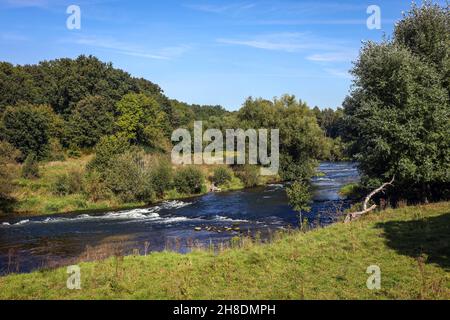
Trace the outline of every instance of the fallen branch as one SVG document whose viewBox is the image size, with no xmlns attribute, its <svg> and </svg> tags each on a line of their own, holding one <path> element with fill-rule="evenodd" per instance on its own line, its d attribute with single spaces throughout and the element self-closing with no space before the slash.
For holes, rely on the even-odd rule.
<svg viewBox="0 0 450 320">
<path fill-rule="evenodd" d="M 361 211 L 356 212 L 348 213 L 343 223 L 347 223 L 351 221 L 360 217 L 360 216 L 376 209 L 377 205 L 373 205 L 369 208 L 367 208 L 368 205 L 372 197 L 378 193 L 384 191 L 384 189 L 388 186 L 392 186 L 393 182 L 394 182 L 395 176 L 394 176 L 390 182 L 387 182 L 378 188 L 372 191 L 365 199 L 363 203 L 363 210 Z"/>
</svg>

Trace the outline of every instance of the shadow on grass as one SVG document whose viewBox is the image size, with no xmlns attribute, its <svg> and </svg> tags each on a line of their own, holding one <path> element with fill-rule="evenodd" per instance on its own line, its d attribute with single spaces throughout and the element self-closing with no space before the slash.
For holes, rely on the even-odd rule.
<svg viewBox="0 0 450 320">
<path fill-rule="evenodd" d="M 420 218 L 410 221 L 391 221 L 377 224 L 377 228 L 383 228 L 387 245 L 391 248 L 395 250 L 400 254 L 409 256 L 414 258 L 418 258 L 424 256 L 426 257 L 425 263 L 435 263 L 446 270 L 450 270 L 450 212 L 448 213 L 434 217 Z"/>
</svg>

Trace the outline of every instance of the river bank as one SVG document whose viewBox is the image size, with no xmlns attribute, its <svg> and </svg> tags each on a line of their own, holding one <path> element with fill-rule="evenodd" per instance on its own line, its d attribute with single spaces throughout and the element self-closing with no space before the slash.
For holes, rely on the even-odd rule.
<svg viewBox="0 0 450 320">
<path fill-rule="evenodd" d="M 94 211 L 114 211 L 128 209 L 137 209 L 146 207 L 150 205 L 156 205 L 164 201 L 177 200 L 188 198 L 201 196 L 209 193 L 210 182 L 207 178 L 211 176 L 214 166 L 203 166 L 202 168 L 205 174 L 205 187 L 200 193 L 194 194 L 181 194 L 174 190 L 170 190 L 163 198 L 155 199 L 152 203 L 140 202 L 131 202 L 123 203 L 114 198 L 106 200 L 100 200 L 92 201 L 87 195 L 82 192 L 66 195 L 58 195 L 54 193 L 52 189 L 57 177 L 69 172 L 76 171 L 82 172 L 85 168 L 88 162 L 92 159 L 92 155 L 85 155 L 79 158 L 45 163 L 39 165 L 40 177 L 33 179 L 18 178 L 15 182 L 17 188 L 13 195 L 14 201 L 9 212 L 5 214 L 0 214 L 0 218 L 11 217 L 24 217 L 39 216 L 69 213 L 80 213 Z M 220 192 L 225 192 L 246 189 L 245 185 L 236 177 L 234 177 L 227 185 L 222 187 Z M 260 181 L 260 185 L 282 182 L 279 176 L 273 177 L 261 177 Z"/>
<path fill-rule="evenodd" d="M 267 244 L 259 244 L 252 241 L 243 241 L 234 248 L 227 249 L 215 254 L 202 249 L 185 255 L 172 252 L 154 253 L 145 256 L 130 256 L 89 263 L 81 263 L 81 290 L 68 290 L 66 286 L 67 275 L 66 268 L 0 277 L 0 299 L 256 299 L 450 299 L 449 256 L 450 202 L 433 204 L 374 212 L 350 224 L 339 223 L 305 233 L 295 231 Z M 381 289 L 369 290 L 366 286 L 367 268 L 372 265 L 380 266 L 381 273 Z"/>
</svg>

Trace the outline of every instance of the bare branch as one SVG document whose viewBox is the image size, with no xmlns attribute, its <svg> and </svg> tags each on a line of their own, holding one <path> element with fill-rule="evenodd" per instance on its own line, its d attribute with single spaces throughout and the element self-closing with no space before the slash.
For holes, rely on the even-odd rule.
<svg viewBox="0 0 450 320">
<path fill-rule="evenodd" d="M 348 223 L 354 219 L 356 219 L 362 215 L 374 210 L 378 206 L 374 205 L 373 205 L 369 208 L 367 208 L 368 205 L 372 197 L 378 193 L 384 191 L 387 186 L 392 186 L 395 179 L 395 175 L 390 182 L 387 182 L 382 185 L 378 188 L 372 191 L 365 199 L 363 203 L 363 210 L 358 212 L 356 212 L 348 213 L 344 221 L 344 223 Z"/>
</svg>

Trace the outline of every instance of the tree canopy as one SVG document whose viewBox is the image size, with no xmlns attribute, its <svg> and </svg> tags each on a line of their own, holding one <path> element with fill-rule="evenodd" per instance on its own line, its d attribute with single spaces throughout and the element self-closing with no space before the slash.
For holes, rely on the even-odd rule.
<svg viewBox="0 0 450 320">
<path fill-rule="evenodd" d="M 351 150 L 357 161 L 363 174 L 363 182 L 369 186 L 379 185 L 383 181 L 388 181 L 395 175 L 395 190 L 390 196 L 394 198 L 404 198 L 423 201 L 448 195 L 450 176 L 450 112 L 448 82 L 448 60 L 450 56 L 450 19 L 448 8 L 442 8 L 433 4 L 427 3 L 420 8 L 415 6 L 395 28 L 393 39 L 379 43 L 369 42 L 365 43 L 352 71 L 355 78 L 353 91 L 344 103 L 346 130 L 346 138 L 352 142 Z"/>
</svg>

